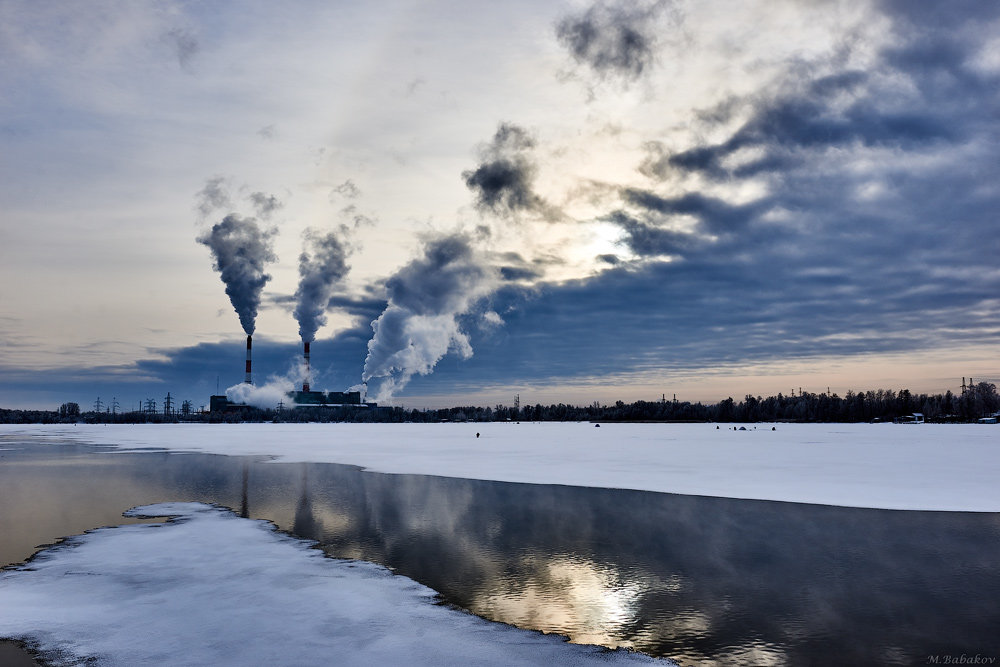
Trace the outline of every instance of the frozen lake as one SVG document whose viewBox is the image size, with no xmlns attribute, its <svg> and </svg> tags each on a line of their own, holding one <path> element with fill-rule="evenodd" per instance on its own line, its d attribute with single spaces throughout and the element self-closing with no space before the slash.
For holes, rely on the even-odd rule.
<svg viewBox="0 0 1000 667">
<path fill-rule="evenodd" d="M 588 423 L 471 423 L 463 424 L 239 424 L 13 426 L 0 425 L 0 434 L 24 434 L 77 440 L 122 448 L 151 448 L 232 455 L 266 455 L 287 462 L 319 462 L 349 464 L 378 472 L 434 475 L 470 479 L 654 491 L 670 493 L 892 509 L 1000 512 L 1000 428 L 985 425 L 791 424 L 749 426 L 747 432 L 710 424 L 602 424 L 600 428 Z"/>
<path fill-rule="evenodd" d="M 268 519 L 295 536 L 317 540 L 328 555 L 376 562 L 441 593 L 444 600 L 488 619 L 569 636 L 574 642 L 633 648 L 649 655 L 671 657 L 683 664 L 914 664 L 931 655 L 998 654 L 1000 581 L 996 554 L 1000 552 L 1000 518 L 995 513 L 898 511 L 666 494 L 646 491 L 503 482 L 423 475 L 361 472 L 357 467 L 315 462 L 276 463 L 257 458 L 154 451 L 127 453 L 20 431 L 0 439 L 0 535 L 0 562 L 13 563 L 28 557 L 37 545 L 100 526 L 127 523 L 120 515 L 131 506 L 191 500 L 222 505 L 248 517 Z M 137 447 L 148 434 L 120 426 L 112 439 Z M 52 614 L 59 613 L 59 596 L 52 596 Z M 100 429 L 92 429 L 86 439 L 99 440 Z"/>
</svg>

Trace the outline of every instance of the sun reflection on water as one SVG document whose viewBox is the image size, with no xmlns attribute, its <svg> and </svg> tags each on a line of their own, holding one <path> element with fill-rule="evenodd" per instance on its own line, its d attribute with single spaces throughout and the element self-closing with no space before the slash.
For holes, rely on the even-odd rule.
<svg viewBox="0 0 1000 667">
<path fill-rule="evenodd" d="M 612 647 L 629 647 L 633 645 L 626 629 L 637 622 L 637 606 L 648 587 L 646 581 L 634 579 L 625 580 L 616 569 L 577 556 L 561 555 L 547 559 L 526 556 L 517 576 L 504 577 L 503 586 L 486 591 L 476 598 L 476 606 L 488 611 L 491 618 L 523 627 L 533 627 L 546 632 L 569 633 L 575 643 L 594 643 Z M 533 572 L 532 578 L 525 580 L 523 572 Z"/>
</svg>

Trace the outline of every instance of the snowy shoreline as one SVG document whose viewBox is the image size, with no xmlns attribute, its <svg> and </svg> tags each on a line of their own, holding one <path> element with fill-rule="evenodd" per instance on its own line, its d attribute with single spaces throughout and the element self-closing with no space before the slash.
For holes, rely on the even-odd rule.
<svg viewBox="0 0 1000 667">
<path fill-rule="evenodd" d="M 280 461 L 352 464 L 373 472 L 432 475 L 496 481 L 627 489 L 681 494 L 900 510 L 1000 512 L 1000 429 L 989 425 L 787 424 L 749 426 L 746 432 L 712 424 L 610 424 L 526 423 L 406 424 L 236 424 L 110 425 L 2 425 L 0 435 L 52 439 L 69 439 L 131 451 L 148 448 L 229 455 L 268 456 Z"/>
<path fill-rule="evenodd" d="M 509 665 L 674 664 L 632 652 L 566 642 L 566 637 L 515 628 L 436 603 L 436 591 L 372 563 L 328 558 L 308 541 L 281 534 L 270 522 L 240 518 L 229 510 L 200 503 L 163 503 L 131 509 L 127 516 L 177 517 L 169 522 L 95 529 L 40 552 L 27 564 L 0 572 L 0 636 L 26 641 L 54 664 L 78 664 L 92 658 L 99 664 L 244 665 L 255 664 L 316 665 L 335 657 L 339 665 L 409 664 L 418 665 L 464 664 Z"/>
</svg>

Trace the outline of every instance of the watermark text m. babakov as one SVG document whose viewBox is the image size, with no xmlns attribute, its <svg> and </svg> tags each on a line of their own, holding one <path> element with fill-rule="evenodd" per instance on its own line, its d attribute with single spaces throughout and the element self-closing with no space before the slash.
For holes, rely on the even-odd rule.
<svg viewBox="0 0 1000 667">
<path fill-rule="evenodd" d="M 997 656 L 985 656 L 978 654 L 972 655 L 963 654 L 959 655 L 930 655 L 927 659 L 927 664 L 936 665 L 991 665 L 995 664 L 997 660 Z"/>
</svg>

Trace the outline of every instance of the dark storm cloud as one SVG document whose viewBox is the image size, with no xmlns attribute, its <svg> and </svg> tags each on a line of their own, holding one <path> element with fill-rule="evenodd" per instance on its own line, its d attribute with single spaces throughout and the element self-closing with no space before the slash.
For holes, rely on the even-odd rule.
<svg viewBox="0 0 1000 667">
<path fill-rule="evenodd" d="M 327 308 L 332 309 L 339 309 L 364 322 L 366 330 L 370 330 L 369 323 L 376 318 L 386 308 L 388 304 L 385 298 L 369 294 L 361 295 L 335 295 L 330 298 Z"/>
<path fill-rule="evenodd" d="M 230 214 L 198 238 L 198 242 L 208 247 L 212 253 L 214 265 L 226 287 L 226 293 L 239 317 L 243 329 L 249 336 L 255 331 L 255 321 L 260 304 L 263 287 L 272 277 L 264 271 L 265 265 L 277 259 L 273 251 L 273 230 L 261 230 L 254 218 L 242 218 L 235 214 Z"/>
<path fill-rule="evenodd" d="M 501 123 L 491 142 L 481 147 L 480 152 L 481 163 L 474 169 L 463 172 L 462 176 L 467 186 L 475 194 L 475 205 L 482 212 L 487 212 L 502 216 L 514 216 L 525 211 L 550 215 L 554 213 L 546 202 L 534 192 L 533 187 L 536 168 L 531 152 L 535 146 L 535 141 L 525 129 L 511 123 Z"/>
<path fill-rule="evenodd" d="M 207 403 L 208 396 L 216 393 L 216 386 L 224 393 L 226 388 L 242 381 L 246 344 L 240 340 L 226 340 L 187 347 L 155 350 L 156 358 L 140 359 L 129 373 L 144 379 L 125 389 L 119 383 L 118 396 L 130 390 L 144 396 L 162 397 L 170 389 L 179 400 L 189 398 L 197 406 Z M 317 339 L 311 344 L 313 386 L 342 391 L 354 383 L 361 369 L 370 327 L 359 324 L 330 337 Z M 254 368 L 262 381 L 271 376 L 285 377 L 294 372 L 301 360 L 301 347 L 296 343 L 275 341 L 258 335 L 254 340 Z M 108 379 L 107 388 L 114 391 L 114 379 Z"/>
<path fill-rule="evenodd" d="M 657 25 L 653 19 L 665 8 L 666 3 L 660 2 L 645 6 L 624 3 L 616 4 L 598 2 L 581 13 L 563 18 L 556 26 L 556 37 L 577 62 L 587 66 L 600 76 L 615 76 L 631 79 L 637 78 L 655 62 L 658 38 Z"/>
<path fill-rule="evenodd" d="M 876 3 L 882 12 L 893 19 L 895 29 L 904 31 L 908 29 L 928 30 L 948 32 L 966 25 L 972 22 L 983 25 L 990 20 L 1000 17 L 1000 4 L 975 0 L 954 0 L 948 3 L 941 3 L 934 0 L 880 0 Z"/>
<path fill-rule="evenodd" d="M 544 276 L 544 271 L 539 263 L 527 261 L 520 253 L 514 252 L 503 252 L 494 256 L 493 260 L 499 264 L 500 278 L 505 281 L 534 281 Z"/>
<path fill-rule="evenodd" d="M 728 99 L 691 120 L 707 124 L 715 141 L 672 152 L 665 144 L 650 142 L 646 187 L 616 190 L 618 201 L 601 219 L 615 223 L 624 232 L 622 255 L 603 254 L 604 272 L 583 280 L 541 285 L 527 273 L 544 269 L 517 255 L 495 258 L 507 280 L 488 305 L 503 317 L 504 327 L 492 332 L 461 325 L 470 305 L 487 268 L 458 244 L 433 247 L 401 271 L 386 294 L 332 297 L 328 303 L 367 321 L 336 337 L 337 345 L 321 355 L 322 340 L 312 349 L 315 368 L 321 358 L 333 361 L 344 387 L 360 374 L 376 317 L 380 368 L 399 377 L 410 368 L 407 394 L 450 394 L 491 384 L 511 385 L 649 372 L 669 380 L 672 372 L 713 373 L 732 366 L 851 355 L 948 350 L 960 345 L 996 345 L 1000 337 L 997 212 L 1000 208 L 1000 83 L 996 71 L 980 65 L 1000 3 L 938 3 L 906 0 L 878 4 L 889 21 L 889 42 L 862 73 L 828 62 L 797 70 L 746 97 Z M 237 342 L 172 351 L 162 360 L 139 362 L 145 377 L 155 376 L 163 389 L 189 379 L 204 394 L 214 392 L 216 374 L 223 375 L 223 388 L 242 379 L 244 348 Z M 261 344 L 258 369 L 284 371 L 299 354 L 294 344 Z M 476 356 L 438 355 L 428 336 L 448 349 L 460 334 Z M 484 203 L 495 201 L 509 215 L 505 187 L 490 187 Z M 674 218 L 693 218 L 694 227 L 679 231 Z M 98 386 L 111 393 L 115 378 L 109 374 Z M 406 356 L 422 345 L 428 361 Z M 511 151 L 530 157 L 531 145 Z M 532 201 L 515 193 L 510 202 Z"/>
<path fill-rule="evenodd" d="M 382 294 L 382 290 L 369 285 L 359 294 L 334 293 L 326 303 L 324 310 L 339 310 L 362 322 L 366 331 L 370 331 L 369 323 L 377 317 L 389 305 Z M 280 294 L 268 293 L 264 298 L 268 304 L 281 308 L 292 314 L 299 301 L 295 294 Z"/>
<path fill-rule="evenodd" d="M 632 216 L 623 211 L 615 211 L 604 219 L 621 227 L 625 234 L 623 241 L 634 254 L 641 256 L 683 255 L 698 240 L 691 234 L 662 228 L 650 223 Z M 620 261 L 618 257 L 613 255 L 601 256 L 602 261 L 611 264 L 616 264 Z"/>
<path fill-rule="evenodd" d="M 215 176 L 206 180 L 204 187 L 195 195 L 196 201 L 195 207 L 202 218 L 206 218 L 216 211 L 232 207 L 225 178 L 221 176 Z"/>
<path fill-rule="evenodd" d="M 679 259 L 707 249 L 719 250 L 719 240 L 733 236 L 741 238 L 747 226 L 751 224 L 762 211 L 762 204 L 731 205 L 722 199 L 692 192 L 676 197 L 663 197 L 647 190 L 635 188 L 623 188 L 620 194 L 622 200 L 628 207 L 603 216 L 601 220 L 618 226 L 625 234 L 620 241 L 639 257 L 671 256 Z M 621 258 L 610 256 L 601 260 L 616 265 Z"/>
<path fill-rule="evenodd" d="M 648 144 L 649 156 L 641 170 L 648 175 L 666 179 L 673 173 L 697 171 L 719 179 L 780 172 L 802 165 L 811 155 L 825 149 L 881 148 L 905 151 L 917 151 L 970 142 L 996 114 L 997 74 L 974 66 L 980 51 L 990 37 L 988 24 L 1000 15 L 996 3 L 966 3 L 884 2 L 879 4 L 892 23 L 891 38 L 874 64 L 864 71 L 836 69 L 836 58 L 826 64 L 827 74 L 815 76 L 811 67 L 793 68 L 774 90 L 761 90 L 742 98 L 732 97 L 698 115 L 701 121 L 710 125 L 725 125 L 743 109 L 750 109 L 748 117 L 726 140 L 671 153 L 655 141 Z M 724 160 L 745 148 L 757 149 L 759 156 L 736 167 L 727 167 Z"/>
<path fill-rule="evenodd" d="M 979 4 L 884 3 L 893 25 L 892 38 L 869 71 L 846 70 L 834 63 L 791 70 L 786 80 L 744 98 L 732 98 L 699 118 L 716 131 L 739 120 L 725 140 L 672 154 L 662 144 L 650 143 L 644 174 L 671 182 L 664 190 L 629 188 L 618 191 L 621 208 L 600 218 L 623 229 L 622 242 L 640 261 L 606 258 L 614 267 L 585 280 L 518 289 L 515 282 L 490 299 L 506 324 L 484 344 L 474 335 L 477 356 L 459 364 L 444 360 L 432 376 L 414 380 L 412 394 L 440 387 L 607 375 L 632 371 L 706 371 L 735 364 L 953 348 L 965 344 L 995 344 L 1000 333 L 997 212 L 1000 208 L 1000 162 L 1000 83 L 996 71 L 974 65 L 990 36 L 983 27 L 998 10 Z M 679 195 L 674 176 L 694 171 L 719 179 L 710 191 L 696 188 Z M 755 198 L 732 201 L 726 193 L 750 177 L 763 184 Z M 743 148 L 753 150 L 732 166 L 725 161 Z M 695 225 L 677 226 L 678 217 Z"/>
<path fill-rule="evenodd" d="M 334 231 L 323 235 L 308 231 L 304 238 L 304 248 L 299 257 L 299 284 L 295 295 L 296 301 L 294 316 L 299 325 L 299 335 L 303 341 L 310 342 L 315 339 L 316 331 L 326 323 L 326 311 L 333 292 L 342 281 L 350 269 L 346 261 L 350 250 L 343 239 L 344 231 Z"/>
<path fill-rule="evenodd" d="M 527 267 L 507 266 L 501 266 L 499 270 L 502 280 L 509 281 L 534 280 L 542 277 L 543 273 L 535 269 Z"/>
<path fill-rule="evenodd" d="M 240 338 L 185 347 L 154 349 L 134 363 L 116 366 L 80 365 L 47 370 L 27 370 L 0 366 L 0 401 L 6 408 L 17 404 L 40 405 L 55 410 L 62 402 L 77 401 L 84 410 L 90 409 L 98 396 L 109 406 L 113 396 L 119 401 L 121 411 L 134 410 L 140 401 L 152 397 L 160 408 L 168 390 L 178 407 L 183 400 L 190 400 L 196 409 L 208 405 L 208 397 L 244 380 L 245 341 Z M 366 320 L 327 338 L 319 338 L 311 344 L 313 386 L 331 390 L 343 390 L 354 384 L 361 370 L 371 329 Z M 271 376 L 285 377 L 296 370 L 301 359 L 301 348 L 297 343 L 273 341 L 264 336 L 256 336 L 254 342 L 254 366 L 261 380 Z"/>
<path fill-rule="evenodd" d="M 777 171 L 787 164 L 781 153 L 790 150 L 805 150 L 858 145 L 869 147 L 885 147 L 911 150 L 932 142 L 947 141 L 959 133 L 945 118 L 938 117 L 934 112 L 885 111 L 880 109 L 877 99 L 868 98 L 860 99 L 842 110 L 835 110 L 830 99 L 842 91 L 836 86 L 825 92 L 815 86 L 809 86 L 799 94 L 764 101 L 757 106 L 751 119 L 726 141 L 720 144 L 696 147 L 670 156 L 664 165 L 661 161 L 646 168 L 662 175 L 667 165 L 682 171 L 702 171 L 714 176 L 745 175 L 763 171 Z M 769 151 L 765 156 L 735 169 L 726 169 L 721 162 L 736 151 L 749 147 L 761 147 Z"/>
<path fill-rule="evenodd" d="M 586 280 L 535 287 L 531 293 L 507 293 L 507 301 L 495 295 L 492 305 L 506 320 L 502 333 L 485 343 L 472 337 L 478 355 L 459 364 L 443 361 L 432 376 L 416 379 L 408 393 L 452 391 L 484 385 L 609 376 L 632 372 L 712 372 L 730 364 L 781 362 L 833 356 L 925 350 L 964 342 L 979 343 L 995 340 L 1000 328 L 1000 314 L 995 310 L 968 314 L 1000 289 L 1000 279 L 974 285 L 949 280 L 926 282 L 923 267 L 902 265 L 886 273 L 871 270 L 871 264 L 885 262 L 884 250 L 856 262 L 838 264 L 826 256 L 823 270 L 810 270 L 809 258 L 791 259 L 786 250 L 763 244 L 745 248 L 748 258 L 737 257 L 734 251 L 705 252 L 680 262 L 657 262 L 611 270 Z M 960 332 L 951 327 L 957 320 L 963 322 Z"/>
<path fill-rule="evenodd" d="M 237 339 L 182 348 L 158 350 L 157 355 L 163 358 L 142 360 L 137 364 L 143 375 L 157 377 L 163 387 L 193 387 L 190 391 L 204 403 L 209 392 L 214 394 L 217 378 L 222 391 L 242 380 L 242 358 L 245 354 L 245 345 Z M 340 331 L 333 337 L 316 339 L 311 346 L 313 385 L 341 391 L 354 383 L 360 371 L 370 330 L 367 325 L 360 325 Z M 301 358 L 301 347 L 296 343 L 275 341 L 259 336 L 254 338 L 254 367 L 261 380 L 270 376 L 286 376 L 297 368 Z"/>
<path fill-rule="evenodd" d="M 688 193 L 678 197 L 662 197 L 646 190 L 626 187 L 622 194 L 625 201 L 647 211 L 667 215 L 688 215 L 697 219 L 707 232 L 714 233 L 725 233 L 737 231 L 751 220 L 760 206 L 756 204 L 746 205 L 732 205 L 719 198 L 707 196 L 696 192 Z"/>
<path fill-rule="evenodd" d="M 249 195 L 249 199 L 258 217 L 264 220 L 269 220 L 276 211 L 283 207 L 283 203 L 273 195 L 269 195 L 263 192 L 254 192 Z"/>
</svg>

